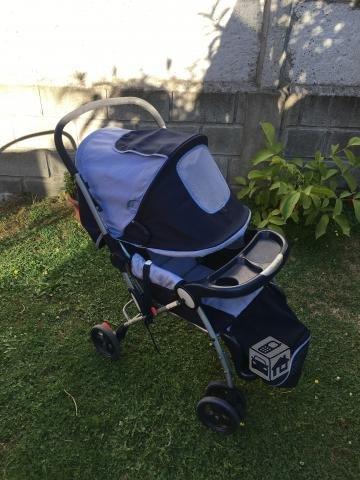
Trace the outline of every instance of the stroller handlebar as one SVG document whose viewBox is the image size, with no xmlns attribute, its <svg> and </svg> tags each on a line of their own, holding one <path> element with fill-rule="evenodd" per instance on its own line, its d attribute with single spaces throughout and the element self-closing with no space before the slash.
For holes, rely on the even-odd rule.
<svg viewBox="0 0 360 480">
<path fill-rule="evenodd" d="M 167 128 L 164 121 L 160 114 L 151 104 L 144 100 L 136 97 L 115 97 L 117 98 L 112 98 L 93 101 L 79 107 L 66 115 L 60 120 L 56 126 L 54 136 L 55 145 L 58 153 L 71 175 L 75 175 L 78 172 L 75 165 L 63 143 L 63 135 L 65 135 L 64 128 L 68 123 L 89 111 L 110 106 L 131 105 L 135 105 L 140 107 L 147 111 L 154 119 L 160 128 Z"/>
<path fill-rule="evenodd" d="M 249 242 L 238 254 L 226 264 L 203 280 L 196 282 L 182 283 L 181 288 L 190 294 L 192 298 L 209 297 L 233 298 L 251 293 L 267 284 L 280 270 L 286 262 L 289 248 L 287 242 L 283 236 L 276 232 L 269 230 L 260 230 L 253 234 Z"/>
</svg>

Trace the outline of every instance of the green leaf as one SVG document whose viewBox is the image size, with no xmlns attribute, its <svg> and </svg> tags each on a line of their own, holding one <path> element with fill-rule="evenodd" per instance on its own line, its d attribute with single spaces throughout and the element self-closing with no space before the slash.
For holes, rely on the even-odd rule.
<svg viewBox="0 0 360 480">
<path fill-rule="evenodd" d="M 339 198 L 343 199 L 341 198 L 345 198 L 352 195 L 353 194 L 349 191 L 345 191 L 341 193 L 339 197 Z"/>
<path fill-rule="evenodd" d="M 291 193 L 285 197 L 280 208 L 280 209 L 285 221 L 290 217 L 296 205 L 299 200 L 301 195 L 299 191 L 294 191 L 296 192 Z"/>
<path fill-rule="evenodd" d="M 337 166 L 341 172 L 342 173 L 344 173 L 347 169 L 346 165 L 344 163 L 338 156 L 334 155 L 333 154 L 332 158 L 334 162 Z"/>
<path fill-rule="evenodd" d="M 248 197 L 251 198 L 252 198 L 254 194 L 258 191 L 260 187 L 250 187 L 250 191 Z"/>
<path fill-rule="evenodd" d="M 349 223 L 347 219 L 344 215 L 333 216 L 334 221 L 339 225 L 344 235 L 350 236 L 350 227 Z"/>
<path fill-rule="evenodd" d="M 284 236 L 285 236 L 284 231 L 281 227 L 272 223 L 268 224 L 269 229 L 270 229 L 279 233 Z"/>
<path fill-rule="evenodd" d="M 285 222 L 281 217 L 275 216 L 273 216 L 269 218 L 269 223 L 276 225 L 284 225 L 285 223 Z"/>
<path fill-rule="evenodd" d="M 349 188 L 352 192 L 356 190 L 357 186 L 357 181 L 353 175 L 349 172 L 347 172 L 342 174 Z"/>
<path fill-rule="evenodd" d="M 319 197 L 316 195 L 312 194 L 310 195 L 314 205 L 317 209 L 319 209 L 321 205 L 321 201 Z"/>
<path fill-rule="evenodd" d="M 279 165 L 283 166 L 286 165 L 286 161 L 284 159 L 277 155 L 274 155 L 271 160 L 271 165 Z"/>
<path fill-rule="evenodd" d="M 244 186 L 247 185 L 247 181 L 245 177 L 240 176 L 236 176 L 234 180 L 239 184 Z"/>
<path fill-rule="evenodd" d="M 254 213 L 253 220 L 254 224 L 257 225 L 261 222 L 261 216 L 259 211 L 257 211 Z"/>
<path fill-rule="evenodd" d="M 311 192 L 313 187 L 311 186 L 309 186 L 305 188 L 303 192 L 307 195 L 310 195 Z"/>
<path fill-rule="evenodd" d="M 281 153 L 283 149 L 283 145 L 280 143 L 275 142 L 274 144 L 270 145 L 269 146 L 269 147 L 274 154 L 279 154 Z M 278 158 L 280 158 L 279 156 Z"/>
<path fill-rule="evenodd" d="M 291 160 L 292 163 L 301 168 L 302 168 L 304 163 L 302 159 L 296 158 L 295 158 Z"/>
<path fill-rule="evenodd" d="M 280 186 L 278 190 L 278 193 L 279 195 L 283 195 L 289 192 L 292 188 L 292 186 L 284 182 L 280 182 Z"/>
<path fill-rule="evenodd" d="M 360 137 L 353 137 L 349 139 L 347 146 L 359 146 L 360 144 Z"/>
<path fill-rule="evenodd" d="M 358 222 L 360 223 L 360 200 L 358 199 L 353 199 L 353 204 L 355 216 Z"/>
<path fill-rule="evenodd" d="M 270 191 L 276 189 L 278 189 L 279 188 L 281 183 L 279 182 L 281 181 L 276 181 L 278 182 L 273 183 L 270 187 L 269 189 Z"/>
<path fill-rule="evenodd" d="M 263 179 L 267 178 L 269 176 L 269 172 L 265 169 L 261 170 L 252 170 L 248 173 L 248 177 L 250 180 Z"/>
<path fill-rule="evenodd" d="M 322 208 L 327 208 L 330 202 L 329 198 L 325 198 L 322 203 Z"/>
<path fill-rule="evenodd" d="M 259 227 L 260 229 L 265 227 L 266 225 L 267 227 L 268 222 L 268 218 L 267 218 L 263 220 L 257 225 L 258 229 Z"/>
<path fill-rule="evenodd" d="M 269 144 L 272 145 L 275 143 L 275 130 L 274 126 L 270 123 L 266 122 L 261 122 L 260 124 L 266 138 Z"/>
<path fill-rule="evenodd" d="M 331 145 L 331 155 L 335 155 L 339 148 L 339 144 L 335 145 Z"/>
<path fill-rule="evenodd" d="M 339 198 L 337 199 L 336 200 L 335 205 L 333 213 L 334 216 L 340 215 L 342 211 L 343 207 L 343 203 L 341 199 Z"/>
<path fill-rule="evenodd" d="M 318 196 L 323 197 L 332 198 L 336 197 L 336 195 L 334 191 L 327 187 L 322 185 L 323 186 L 313 186 L 312 191 L 312 193 Z"/>
<path fill-rule="evenodd" d="M 344 152 L 349 162 L 352 166 L 355 166 L 357 162 L 356 157 L 352 151 L 348 149 L 347 150 L 345 147 Z"/>
<path fill-rule="evenodd" d="M 237 193 L 237 198 L 240 199 L 244 198 L 245 197 L 249 194 L 250 190 L 250 187 L 246 187 L 246 188 L 241 190 L 241 191 Z"/>
<path fill-rule="evenodd" d="M 322 175 L 322 181 L 326 181 L 327 180 L 338 173 L 338 170 L 336 169 L 329 169 L 329 171 L 328 169 L 323 177 Z"/>
<path fill-rule="evenodd" d="M 272 151 L 266 148 L 257 152 L 253 158 L 252 158 L 251 162 L 254 166 L 259 164 L 270 159 L 274 154 Z"/>
<path fill-rule="evenodd" d="M 354 196 L 354 199 L 360 199 L 360 192 L 358 193 Z"/>
<path fill-rule="evenodd" d="M 301 198 L 302 202 L 302 205 L 305 210 L 309 209 L 311 205 L 311 197 L 303 193 L 302 194 Z"/>
<path fill-rule="evenodd" d="M 318 211 L 317 210 L 310 212 L 307 216 L 305 222 L 305 226 L 308 226 L 314 223 L 318 215 Z"/>
<path fill-rule="evenodd" d="M 329 216 L 325 214 L 323 215 L 322 215 L 317 225 L 316 224 L 315 234 L 315 238 L 317 239 L 326 233 L 329 221 Z"/>
<path fill-rule="evenodd" d="M 320 151 L 316 151 L 314 157 L 316 162 L 321 162 L 324 158 L 321 153 Z"/>
</svg>

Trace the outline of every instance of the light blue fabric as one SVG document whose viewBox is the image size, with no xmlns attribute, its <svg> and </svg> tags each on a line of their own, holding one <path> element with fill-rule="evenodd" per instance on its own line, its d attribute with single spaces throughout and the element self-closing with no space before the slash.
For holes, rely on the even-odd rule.
<svg viewBox="0 0 360 480">
<path fill-rule="evenodd" d="M 173 258 L 156 254 L 150 253 L 153 263 L 150 270 L 150 279 L 160 285 L 173 289 L 176 284 L 182 279 L 189 281 L 197 281 L 202 279 L 211 274 L 213 270 L 203 265 L 199 264 L 195 258 Z M 216 297 L 204 297 L 201 301 L 203 304 L 237 317 L 254 299 L 261 292 L 261 288 L 247 295 L 234 298 L 225 299 Z M 138 278 L 142 278 L 142 270 L 145 260 L 141 256 L 136 254 L 133 258 L 132 263 L 132 271 Z M 139 264 L 139 258 L 142 259 L 141 264 Z"/>
<path fill-rule="evenodd" d="M 76 165 L 83 179 L 88 185 L 91 194 L 102 210 L 100 214 L 107 229 L 112 236 L 116 238 L 122 235 L 125 228 L 135 216 L 141 201 L 150 184 L 165 161 L 167 157 L 155 156 L 145 156 L 131 152 L 121 153 L 115 149 L 115 142 L 130 130 L 115 128 L 103 128 L 92 133 L 80 144 L 76 156 Z"/>
<path fill-rule="evenodd" d="M 176 167 L 177 172 L 189 194 L 200 208 L 208 213 L 212 214 L 223 208 L 228 201 L 230 196 L 230 190 L 216 163 L 211 155 L 207 146 L 200 145 L 195 147 L 185 154 L 178 162 Z"/>
</svg>

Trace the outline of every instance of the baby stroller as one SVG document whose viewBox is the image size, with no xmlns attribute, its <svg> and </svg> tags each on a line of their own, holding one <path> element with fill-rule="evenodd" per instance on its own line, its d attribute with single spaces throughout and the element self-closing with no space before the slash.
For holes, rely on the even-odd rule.
<svg viewBox="0 0 360 480">
<path fill-rule="evenodd" d="M 183 318 L 209 335 L 225 374 L 225 382 L 210 382 L 197 406 L 199 420 L 214 431 L 226 434 L 233 432 L 245 418 L 245 397 L 235 386 L 227 353 L 220 345 L 225 344 L 240 378 L 248 380 L 259 378 L 272 386 L 292 388 L 298 383 L 311 335 L 288 306 L 284 295 L 273 279 L 287 260 L 288 246 L 282 235 L 270 230 L 253 230 L 249 228 L 250 210 L 238 201 L 227 185 L 208 149 L 206 135 L 167 130 L 162 118 L 152 105 L 138 98 L 128 97 L 95 101 L 78 108 L 61 119 L 55 129 L 55 142 L 58 153 L 76 182 L 81 222 L 98 248 L 106 245 L 110 252 L 111 262 L 122 274 L 131 298 L 123 309 L 125 320 L 116 330 L 107 321 L 91 329 L 91 338 L 97 351 L 102 355 L 114 360 L 119 358 L 120 347 L 130 326 L 141 321 L 148 327 L 162 312 L 170 312 Z M 118 105 L 137 105 L 151 114 L 159 128 L 144 130 L 128 130 L 120 128 L 102 128 L 91 133 L 79 145 L 74 164 L 63 142 L 64 126 L 77 117 L 91 110 Z M 129 312 L 134 306 L 137 313 L 132 316 Z"/>
</svg>

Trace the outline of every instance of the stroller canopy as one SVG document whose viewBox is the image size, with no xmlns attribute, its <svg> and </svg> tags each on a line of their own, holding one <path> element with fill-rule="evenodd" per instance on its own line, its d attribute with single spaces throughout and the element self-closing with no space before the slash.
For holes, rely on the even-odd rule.
<svg viewBox="0 0 360 480">
<path fill-rule="evenodd" d="M 250 210 L 239 202 L 230 190 L 208 149 L 206 136 L 173 131 L 166 129 L 140 130 L 128 130 L 116 128 L 103 128 L 92 133 L 80 144 L 76 156 L 76 165 L 91 194 L 98 205 L 104 223 L 111 237 L 166 255 L 179 256 L 201 256 L 225 247 L 242 236 L 250 219 Z"/>
</svg>

